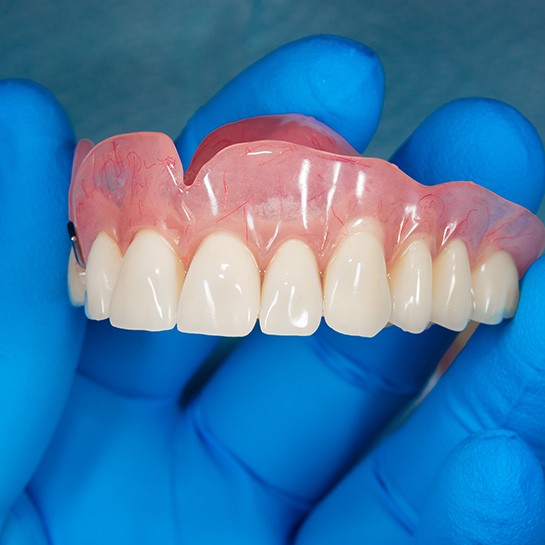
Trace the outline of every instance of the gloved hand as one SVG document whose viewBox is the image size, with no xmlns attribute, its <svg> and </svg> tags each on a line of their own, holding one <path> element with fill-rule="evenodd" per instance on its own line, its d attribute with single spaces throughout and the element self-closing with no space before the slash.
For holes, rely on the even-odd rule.
<svg viewBox="0 0 545 545">
<path fill-rule="evenodd" d="M 264 545 L 493 543 L 497 545 L 541 543 L 545 536 L 545 493 L 541 468 L 545 455 L 545 260 L 541 259 L 526 273 L 517 317 L 499 326 L 481 327 L 433 392 L 395 432 L 378 441 L 388 424 L 418 395 L 454 334 L 437 326 L 415 336 L 391 327 L 371 340 L 342 336 L 323 325 L 313 337 L 270 337 L 257 331 L 228 349 L 215 338 L 171 332 L 153 333 L 122 331 L 101 322 L 86 322 L 81 309 L 70 308 L 66 291 L 66 195 L 75 140 L 63 111 L 48 92 L 29 82 L 10 81 L 0 84 L 0 239 L 2 248 L 0 355 L 0 518 L 3 522 L 2 544 L 95 544 Z M 298 111 L 322 120 L 360 149 L 367 145 L 378 123 L 383 97 L 383 72 L 375 54 L 360 44 L 334 37 L 314 37 L 287 45 L 251 66 L 194 115 L 176 143 L 185 166 L 201 139 L 213 128 L 242 117 Z M 536 130 L 519 114 L 504 104 L 481 99 L 452 102 L 429 117 L 392 159 L 409 174 L 427 185 L 454 179 L 471 179 L 532 209 L 537 209 L 544 189 L 545 159 Z"/>
</svg>

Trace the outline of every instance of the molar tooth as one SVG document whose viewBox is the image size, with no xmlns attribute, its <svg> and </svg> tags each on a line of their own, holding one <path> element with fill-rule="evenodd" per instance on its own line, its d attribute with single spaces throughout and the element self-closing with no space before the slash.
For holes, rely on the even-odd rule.
<svg viewBox="0 0 545 545">
<path fill-rule="evenodd" d="M 71 248 L 68 266 L 68 287 L 70 299 L 73 306 L 83 306 L 85 297 L 86 281 L 86 273 L 84 269 L 80 267 L 75 258 L 73 249 Z"/>
<path fill-rule="evenodd" d="M 86 262 L 86 277 L 87 291 L 85 301 L 85 311 L 88 318 L 95 320 L 102 320 L 109 317 L 110 302 L 122 263 L 122 257 L 117 243 L 113 240 L 104 232 L 100 232 L 93 243 Z"/>
<path fill-rule="evenodd" d="M 171 329 L 175 325 L 177 304 L 185 271 L 184 266 L 168 242 L 154 230 L 144 229 L 137 233 L 124 256 L 116 286 L 114 290 L 110 306 L 110 321 L 114 326 L 126 329 L 134 329 L 156 331 Z"/>
<path fill-rule="evenodd" d="M 505 251 L 501 250 L 490 254 L 472 273 L 473 309 L 471 318 L 475 321 L 487 324 L 497 324 L 504 318 L 511 318 L 514 314 L 519 300 L 518 272 L 512 257 Z"/>
<path fill-rule="evenodd" d="M 396 260 L 390 271 L 390 288 L 392 296 L 392 313 L 390 322 L 408 332 L 419 333 L 425 330 L 431 320 L 432 310 L 432 262 L 427 243 L 422 240 L 414 240 Z"/>
<path fill-rule="evenodd" d="M 178 329 L 183 332 L 228 336 L 243 336 L 250 333 L 255 324 L 259 310 L 260 290 L 260 273 L 255 260 L 247 246 L 238 238 L 228 233 L 215 233 L 207 237 L 201 244 L 193 258 L 181 293 L 178 310 Z"/>
<path fill-rule="evenodd" d="M 369 232 L 358 232 L 350 235 L 341 242 L 327 266 L 325 274 L 324 295 L 324 317 L 330 327 L 344 334 L 372 337 L 387 325 L 391 312 L 391 301 L 383 249 L 382 244 L 375 235 Z"/>
<path fill-rule="evenodd" d="M 294 239 L 286 241 L 279 247 L 267 268 L 264 277 L 261 299 L 261 308 L 259 317 L 261 330 L 266 334 L 287 335 L 311 335 L 319 326 L 322 313 L 322 290 L 320 274 L 315 256 L 308 246 L 302 242 Z"/>
<path fill-rule="evenodd" d="M 460 331 L 466 327 L 472 313 L 471 272 L 468 254 L 465 243 L 459 239 L 456 239 L 446 245 L 433 262 L 433 294 L 432 321 L 451 330 Z"/>
</svg>

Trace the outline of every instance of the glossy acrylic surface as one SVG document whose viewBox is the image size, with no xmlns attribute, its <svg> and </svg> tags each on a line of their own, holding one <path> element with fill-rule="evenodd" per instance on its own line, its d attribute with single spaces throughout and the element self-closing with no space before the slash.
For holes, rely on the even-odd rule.
<svg viewBox="0 0 545 545">
<path fill-rule="evenodd" d="M 387 262 L 405 250 L 414 238 L 427 241 L 433 259 L 447 242 L 458 237 L 465 242 L 472 267 L 495 250 L 505 250 L 514 258 L 520 276 L 545 247 L 545 229 L 540 220 L 527 210 L 469 182 L 450 182 L 431 187 L 420 185 L 387 161 L 329 151 L 334 147 L 345 153 L 352 148 L 325 126 L 301 116 L 288 116 L 284 141 L 279 140 L 284 116 L 241 121 L 214 132 L 196 154 L 198 170 L 190 166 L 191 177 L 184 178 L 178 154 L 171 139 L 159 133 L 135 133 L 113 137 L 95 146 L 82 162 L 72 182 L 70 198 L 70 217 L 77 227 L 85 257 L 99 231 L 104 230 L 117 241 L 123 253 L 140 228 L 155 228 L 168 240 L 186 264 L 191 261 L 195 251 L 205 237 L 219 230 L 236 235 L 249 246 L 261 270 L 265 269 L 276 249 L 288 239 L 297 238 L 305 242 L 314 253 L 322 272 L 342 237 L 360 228 L 364 217 L 373 218 L 379 227 Z M 242 142 L 241 127 L 248 138 L 257 138 L 261 131 L 272 131 L 274 138 Z M 307 134 L 306 145 L 289 141 L 290 136 L 301 142 Z"/>
</svg>

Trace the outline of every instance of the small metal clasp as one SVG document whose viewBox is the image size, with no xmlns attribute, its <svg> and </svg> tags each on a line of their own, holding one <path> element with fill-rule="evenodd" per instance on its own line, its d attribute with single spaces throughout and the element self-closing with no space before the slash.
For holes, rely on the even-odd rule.
<svg viewBox="0 0 545 545">
<path fill-rule="evenodd" d="M 69 221 L 67 225 L 68 232 L 70 240 L 71 240 L 72 246 L 74 252 L 75 258 L 79 266 L 85 269 L 85 263 L 83 255 L 75 227 L 72 221 Z"/>
</svg>

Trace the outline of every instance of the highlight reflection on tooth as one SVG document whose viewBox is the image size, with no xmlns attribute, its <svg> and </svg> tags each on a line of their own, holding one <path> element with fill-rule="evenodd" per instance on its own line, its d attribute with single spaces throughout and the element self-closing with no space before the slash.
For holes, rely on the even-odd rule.
<svg viewBox="0 0 545 545">
<path fill-rule="evenodd" d="M 468 253 L 465 243 L 461 239 L 456 239 L 446 245 L 433 262 L 433 294 L 432 321 L 451 330 L 460 331 L 466 327 L 470 319 L 472 310 L 471 278 L 471 272 Z"/>
<path fill-rule="evenodd" d="M 122 261 L 122 257 L 117 243 L 113 240 L 104 232 L 100 232 L 93 243 L 87 259 L 86 268 L 86 277 L 87 291 L 85 301 L 85 311 L 88 318 L 96 320 L 102 320 L 109 317 L 110 302 L 114 288 L 116 284 Z"/>
<path fill-rule="evenodd" d="M 473 270 L 472 277 L 473 305 L 472 320 L 487 324 L 497 324 L 504 318 L 511 318 L 514 314 L 519 300 L 518 272 L 512 257 L 506 251 L 496 251 L 490 255 L 477 267 Z"/>
<path fill-rule="evenodd" d="M 77 306 L 81 306 L 84 304 L 86 284 L 86 273 L 84 269 L 80 267 L 75 258 L 73 250 L 71 248 L 68 267 L 68 286 L 69 294 L 72 305 Z"/>
<path fill-rule="evenodd" d="M 409 245 L 401 255 L 397 258 L 390 271 L 390 287 L 392 298 L 392 311 L 390 322 L 404 330 L 414 333 L 420 333 L 426 329 L 431 319 L 432 311 L 432 262 L 427 243 L 422 240 L 416 240 Z"/>
<path fill-rule="evenodd" d="M 185 270 L 182 263 L 167 241 L 153 230 L 145 229 L 138 232 L 124 255 L 116 286 L 114 290 L 110 306 L 110 321 L 114 326 L 126 329 L 139 329 L 151 331 L 157 331 L 170 329 L 175 326 L 177 305 Z"/>
<path fill-rule="evenodd" d="M 314 254 L 306 244 L 298 240 L 293 239 L 285 242 L 279 247 L 267 268 L 264 277 L 261 299 L 261 308 L 259 316 L 261 330 L 266 334 L 287 335 L 310 335 L 318 328 L 322 313 L 322 293 L 321 280 L 317 263 Z"/>
<path fill-rule="evenodd" d="M 391 311 L 391 302 L 385 262 L 382 245 L 375 235 L 369 232 L 360 232 L 350 235 L 340 243 L 325 272 L 324 296 L 324 317 L 330 327 L 345 334 L 369 337 L 376 335 L 389 322 Z"/>
<path fill-rule="evenodd" d="M 178 330 L 185 332 L 229 336 L 243 336 L 249 334 L 255 324 L 259 310 L 260 292 L 260 273 L 253 255 L 245 244 L 239 238 L 227 233 L 215 233 L 208 236 L 201 244 L 194 256 L 189 268 L 181 293 L 178 310 Z"/>
</svg>

